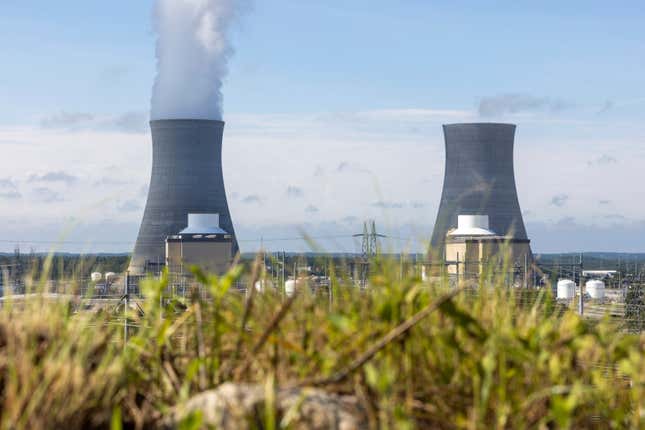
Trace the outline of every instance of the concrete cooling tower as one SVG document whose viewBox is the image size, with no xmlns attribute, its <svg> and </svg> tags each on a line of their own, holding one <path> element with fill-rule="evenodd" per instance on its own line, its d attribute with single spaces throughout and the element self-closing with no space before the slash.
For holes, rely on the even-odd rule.
<svg viewBox="0 0 645 430">
<path fill-rule="evenodd" d="M 439 209 L 431 241 L 432 250 L 441 254 L 446 235 L 450 229 L 457 228 L 458 215 L 488 215 L 491 229 L 495 234 L 513 239 L 528 240 L 518 200 L 514 176 L 513 157 L 514 136 L 516 127 L 511 124 L 474 123 L 444 125 L 446 156 L 444 183 Z"/>
<path fill-rule="evenodd" d="M 129 269 L 132 274 L 140 274 L 165 263 L 165 242 L 167 237 L 178 233 L 188 226 L 188 214 L 219 214 L 220 227 L 233 237 L 233 254 L 238 252 L 238 246 L 227 202 L 222 171 L 222 143 L 224 122 L 213 120 L 174 119 L 172 120 L 154 120 L 150 122 L 152 134 L 153 150 L 152 172 L 146 207 Z"/>
</svg>

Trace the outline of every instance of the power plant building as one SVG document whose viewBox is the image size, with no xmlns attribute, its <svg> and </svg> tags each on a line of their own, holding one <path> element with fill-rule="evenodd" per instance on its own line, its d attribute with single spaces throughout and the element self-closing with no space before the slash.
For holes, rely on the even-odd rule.
<svg viewBox="0 0 645 430">
<path fill-rule="evenodd" d="M 150 271 L 157 271 L 166 261 L 166 239 L 177 235 L 188 227 L 188 214 L 218 214 L 217 227 L 230 236 L 231 254 L 235 255 L 239 250 L 225 192 L 222 167 L 222 145 L 224 122 L 215 120 L 177 119 L 151 121 L 153 152 L 152 172 L 148 197 L 142 222 L 130 264 L 129 271 L 134 274 L 141 274 Z"/>
<path fill-rule="evenodd" d="M 169 236 L 166 240 L 166 264 L 170 273 L 181 274 L 188 274 L 191 266 L 196 266 L 207 273 L 224 274 L 230 267 L 234 258 L 233 249 L 233 236 L 219 227 L 219 214 L 188 214 L 188 227 L 176 235 Z"/>
<path fill-rule="evenodd" d="M 516 126 L 512 124 L 484 123 L 467 123 L 443 125 L 445 141 L 446 159 L 444 181 L 439 209 L 431 241 L 432 255 L 447 259 L 446 249 L 447 240 L 454 241 L 459 235 L 449 235 L 449 231 L 458 227 L 458 216 L 463 215 L 486 216 L 488 220 L 486 224 L 498 241 L 525 243 L 530 252 L 529 242 L 522 217 L 515 184 L 513 156 L 514 137 Z M 490 248 L 492 242 L 488 237 L 486 247 Z"/>
<path fill-rule="evenodd" d="M 490 230 L 488 215 L 459 215 L 457 228 L 449 230 L 445 239 L 445 261 L 450 263 L 447 267 L 447 273 L 451 275 L 457 275 L 461 277 L 477 277 L 483 274 L 486 270 L 491 269 L 498 271 L 505 266 L 511 272 L 519 269 L 521 277 L 526 278 L 532 258 L 529 240 L 499 235 Z"/>
</svg>

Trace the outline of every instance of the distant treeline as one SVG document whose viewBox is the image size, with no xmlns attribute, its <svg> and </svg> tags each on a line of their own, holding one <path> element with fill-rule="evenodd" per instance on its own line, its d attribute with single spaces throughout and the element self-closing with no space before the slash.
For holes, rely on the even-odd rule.
<svg viewBox="0 0 645 430">
<path fill-rule="evenodd" d="M 70 254 L 56 254 L 51 257 L 45 254 L 16 252 L 0 254 L 0 268 L 6 274 L 22 276 L 29 274 L 39 276 L 48 261 L 52 264 L 47 277 L 51 279 L 72 278 L 88 278 L 92 272 L 109 272 L 122 273 L 126 271 L 130 258 L 129 254 L 93 254 L 88 255 Z M 292 276 L 295 271 L 306 269 L 311 273 L 318 275 L 327 275 L 332 265 L 336 271 L 349 270 L 360 259 L 360 255 L 354 254 L 328 253 L 324 254 L 312 253 L 297 254 L 293 253 L 266 253 L 263 257 L 252 253 L 244 253 L 240 260 L 246 265 L 252 265 L 256 258 L 264 259 L 263 266 L 275 276 Z M 582 253 L 582 262 L 584 270 L 617 270 L 623 274 L 639 275 L 645 272 L 645 253 Z M 581 253 L 562 253 L 560 254 L 536 254 L 536 264 L 546 273 L 556 276 L 560 274 L 564 276 L 575 266 L 579 267 Z M 387 256 L 397 260 L 401 258 L 407 265 L 424 262 L 424 256 L 417 254 L 400 256 L 392 254 Z"/>
</svg>

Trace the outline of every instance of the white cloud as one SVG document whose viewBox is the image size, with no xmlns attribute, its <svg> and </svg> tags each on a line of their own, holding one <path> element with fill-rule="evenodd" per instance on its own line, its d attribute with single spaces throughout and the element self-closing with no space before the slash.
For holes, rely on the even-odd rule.
<svg viewBox="0 0 645 430">
<path fill-rule="evenodd" d="M 105 131 L 111 131 L 131 133 L 144 133 L 147 129 L 147 114 L 140 112 L 127 112 L 115 115 L 100 115 L 83 112 L 70 112 L 63 111 L 47 116 L 41 119 L 41 127 L 45 129 L 69 131 L 82 131 L 86 130 Z"/>
<path fill-rule="evenodd" d="M 556 98 L 542 97 L 537 97 L 526 94 L 504 94 L 500 95 L 483 97 L 480 101 L 478 108 L 479 115 L 483 117 L 498 117 L 510 114 L 518 114 L 526 112 L 533 113 L 543 111 L 554 113 L 564 110 L 571 107 L 571 103 Z"/>
<path fill-rule="evenodd" d="M 223 150 L 225 184 L 229 193 L 229 204 L 235 224 L 248 235 L 261 231 L 268 238 L 276 225 L 304 225 L 315 214 L 320 223 L 332 222 L 350 229 L 360 228 L 364 219 L 378 218 L 383 225 L 391 215 L 390 225 L 433 225 L 441 192 L 444 158 L 442 123 L 471 120 L 477 113 L 406 109 L 356 112 L 332 119 L 330 115 L 230 115 L 227 119 Z M 151 165 L 150 135 L 91 129 L 70 130 L 17 127 L 0 128 L 0 141 L 13 142 L 3 146 L 3 151 L 10 155 L 11 163 L 3 164 L 3 176 L 10 179 L 17 188 L 0 192 L 13 192 L 14 199 L 0 198 L 0 212 L 24 225 L 53 224 L 72 215 L 87 224 L 96 224 L 108 219 L 112 222 L 138 226 L 146 197 Z M 633 125 L 627 134 L 614 133 L 614 127 L 593 121 L 544 123 L 527 121 L 519 123 L 515 146 L 516 178 L 521 207 L 530 217 L 531 223 L 551 223 L 565 215 L 575 217 L 577 225 L 605 225 L 639 219 L 645 211 L 645 199 L 634 198 L 642 193 L 640 184 L 645 182 L 645 146 L 639 136 L 645 135 L 645 126 Z M 28 181 L 31 171 L 40 176 L 59 171 L 77 179 L 71 194 L 64 181 L 33 182 L 32 186 L 44 187 L 56 194 L 55 204 L 33 199 Z M 587 165 L 588 159 L 596 160 L 604 154 L 610 155 L 621 163 L 604 163 L 601 176 Z M 306 192 L 307 206 L 303 206 L 303 198 L 289 198 L 285 192 L 290 185 Z M 571 196 L 561 208 L 552 204 L 553 197 L 562 194 Z M 13 227 L 0 225 L 0 235 L 11 235 Z M 28 204 L 16 204 L 16 193 L 21 193 Z M 618 213 L 626 220 L 606 217 Z M 128 241 L 135 238 L 122 236 L 115 240 Z M 599 203 L 602 199 L 611 201 L 611 205 Z M 118 229 L 117 236 L 127 230 Z"/>
</svg>

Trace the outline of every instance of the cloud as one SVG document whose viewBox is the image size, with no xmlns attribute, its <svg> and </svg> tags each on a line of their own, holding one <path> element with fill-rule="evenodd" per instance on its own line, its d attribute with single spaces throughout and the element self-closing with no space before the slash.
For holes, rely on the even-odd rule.
<svg viewBox="0 0 645 430">
<path fill-rule="evenodd" d="M 133 111 L 115 115 L 106 115 L 102 116 L 89 113 L 77 112 L 67 112 L 63 111 L 41 119 L 41 127 L 45 129 L 49 129 L 71 131 L 91 130 L 96 131 L 114 131 L 126 133 L 140 134 L 147 132 L 147 115 L 142 112 Z"/>
<path fill-rule="evenodd" d="M 380 208 L 385 209 L 400 209 L 404 207 L 404 204 L 399 202 L 378 201 L 371 204 L 372 207 Z"/>
<path fill-rule="evenodd" d="M 308 205 L 305 209 L 305 212 L 311 214 L 320 212 L 319 211 L 319 210 L 316 206 L 312 205 Z"/>
<path fill-rule="evenodd" d="M 304 193 L 302 189 L 298 187 L 289 185 L 287 189 L 286 193 L 289 198 L 300 198 L 304 196 Z"/>
<path fill-rule="evenodd" d="M 587 162 L 588 166 L 601 165 L 608 165 L 612 164 L 617 163 L 617 159 L 614 157 L 610 155 L 606 154 L 603 154 L 595 159 L 594 159 Z"/>
<path fill-rule="evenodd" d="M 117 186 L 129 184 L 131 182 L 120 179 L 109 177 L 101 177 L 93 182 L 93 186 L 99 188 L 99 187 L 112 186 Z M 146 188 L 146 192 L 144 192 L 144 196 L 147 191 L 147 186 Z"/>
<path fill-rule="evenodd" d="M 554 195 L 551 199 L 551 200 L 550 204 L 554 206 L 561 207 L 565 206 L 569 199 L 569 196 L 566 194 L 557 194 L 559 195 Z"/>
<path fill-rule="evenodd" d="M 368 169 L 361 167 L 359 164 L 351 163 L 347 161 L 343 161 L 338 164 L 338 165 L 336 169 L 337 172 L 342 173 L 351 172 L 364 173 L 371 174 L 372 172 Z"/>
<path fill-rule="evenodd" d="M 0 189 L 13 189 L 13 190 L 17 189 L 17 186 L 13 179 L 9 178 L 0 178 Z"/>
<path fill-rule="evenodd" d="M 63 197 L 58 193 L 48 188 L 44 187 L 39 187 L 32 191 L 35 198 L 39 201 L 46 203 L 53 203 L 60 202 L 64 201 Z"/>
<path fill-rule="evenodd" d="M 633 221 L 618 219 L 608 219 L 609 224 L 584 223 L 572 217 L 568 217 L 556 223 L 540 221 L 528 222 L 526 227 L 535 252 L 579 252 L 602 251 L 625 252 L 645 252 L 642 239 L 645 235 L 645 220 Z"/>
<path fill-rule="evenodd" d="M 343 223 L 348 224 L 356 224 L 354 223 L 358 222 L 358 217 L 354 216 L 347 216 L 341 219 L 342 224 Z"/>
<path fill-rule="evenodd" d="M 544 97 L 539 97 L 523 94 L 505 94 L 501 95 L 484 97 L 480 100 L 478 110 L 480 117 L 493 117 L 502 116 L 506 114 L 515 114 L 527 112 L 532 112 L 547 111 L 553 113 L 561 111 L 569 107 L 571 105 L 563 100 Z"/>
<path fill-rule="evenodd" d="M 249 204 L 260 204 L 262 203 L 262 199 L 257 195 L 253 194 L 254 195 L 248 195 L 241 199 L 242 203 Z"/>
<path fill-rule="evenodd" d="M 117 206 L 118 210 L 128 212 L 132 212 L 139 211 L 142 207 L 140 202 L 136 200 L 128 200 L 124 202 L 123 202 L 118 205 Z"/>
<path fill-rule="evenodd" d="M 51 183 L 58 182 L 64 183 L 68 185 L 72 185 L 78 181 L 78 177 L 74 176 L 63 171 L 52 171 L 41 175 L 35 174 L 30 175 L 27 182 L 47 182 Z"/>
<path fill-rule="evenodd" d="M 108 130 L 114 130 L 129 133 L 146 133 L 148 129 L 148 116 L 141 112 L 128 112 L 123 114 L 106 120 L 102 125 Z"/>
<path fill-rule="evenodd" d="M 73 112 L 68 112 L 62 111 L 52 115 L 41 120 L 41 127 L 48 129 L 75 129 L 93 121 L 95 117 L 91 113 Z"/>
<path fill-rule="evenodd" d="M 16 183 L 10 178 L 0 178 L 0 199 L 13 200 L 18 199 L 22 197 L 22 194 L 18 190 Z"/>
<path fill-rule="evenodd" d="M 607 112 L 613 109 L 614 105 L 614 102 L 610 100 L 606 100 L 600 109 L 599 108 L 598 114 L 606 113 Z"/>
<path fill-rule="evenodd" d="M 600 205 L 607 205 L 611 204 L 611 201 L 609 200 L 599 200 L 598 203 Z"/>
<path fill-rule="evenodd" d="M 2 199 L 13 200 L 18 199 L 22 197 L 21 193 L 17 191 L 0 191 L 0 198 Z"/>
<path fill-rule="evenodd" d="M 605 214 L 607 215 L 603 215 L 603 218 L 607 220 L 620 221 L 628 220 L 627 219 L 624 215 L 620 214 Z"/>
</svg>

